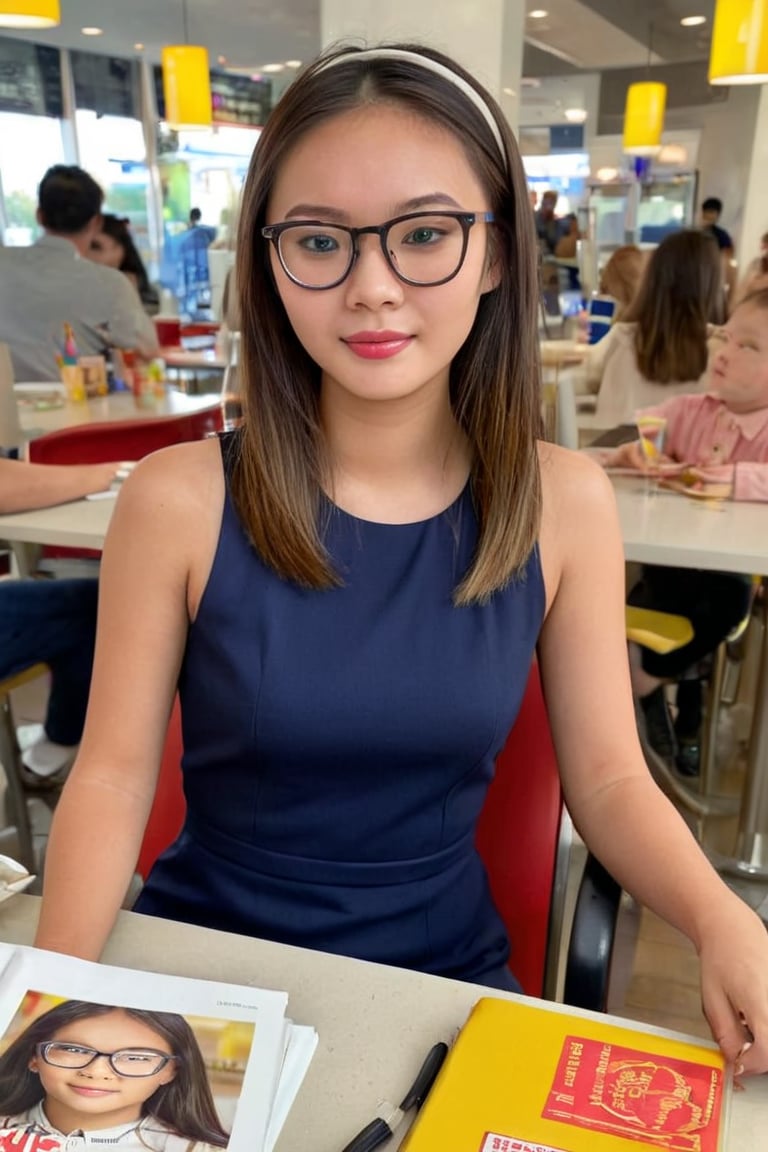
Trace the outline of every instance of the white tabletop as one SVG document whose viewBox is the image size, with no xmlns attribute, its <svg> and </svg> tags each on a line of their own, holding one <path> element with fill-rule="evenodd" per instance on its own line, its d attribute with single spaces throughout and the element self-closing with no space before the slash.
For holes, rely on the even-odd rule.
<svg viewBox="0 0 768 1152">
<path fill-rule="evenodd" d="M 53 507 L 12 514 L 0 515 L 0 539 L 7 541 L 81 548 L 101 549 L 115 504 L 115 495 L 90 501 L 85 499 Z"/>
<path fill-rule="evenodd" d="M 626 559 L 644 563 L 762 575 L 768 575 L 768 504 L 724 501 L 706 501 L 667 491 L 647 489 L 645 480 L 629 477 L 615 477 L 613 482 L 617 500 Z"/>
<path fill-rule="evenodd" d="M 152 397 L 151 404 L 138 405 L 132 393 L 122 392 L 94 398 L 82 403 L 64 403 L 59 406 L 39 408 L 36 404 L 56 403 L 56 398 L 62 399 L 62 390 L 58 384 L 15 385 L 22 433 L 29 439 L 49 432 L 82 424 L 153 418 L 160 416 L 181 415 L 212 407 L 218 403 L 218 397 L 211 394 L 191 395 L 167 387 L 162 397 Z"/>
<path fill-rule="evenodd" d="M 380 1099 L 398 1100 L 404 1095 L 429 1048 L 441 1039 L 449 1043 L 478 997 L 490 994 L 506 999 L 512 996 L 467 984 L 126 913 L 121 913 L 103 958 L 107 963 L 289 991 L 289 1016 L 297 1022 L 316 1026 L 320 1044 L 277 1146 L 277 1151 L 337 1152 L 375 1115 Z M 729 1134 L 723 1152 L 754 1152 L 763 1147 L 768 1123 L 768 1076 L 746 1081 L 746 1091 L 734 1094 Z M 40 902 L 35 897 L 19 896 L 0 906 L 0 938 L 11 943 L 30 944 L 33 936 Z M 398 1147 L 398 1138 L 387 1149 Z"/>
</svg>

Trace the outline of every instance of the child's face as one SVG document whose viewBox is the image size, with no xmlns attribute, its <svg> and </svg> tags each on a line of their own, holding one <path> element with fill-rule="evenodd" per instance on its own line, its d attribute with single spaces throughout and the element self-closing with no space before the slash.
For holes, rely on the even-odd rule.
<svg viewBox="0 0 768 1152">
<path fill-rule="evenodd" d="M 729 409 L 736 413 L 744 413 L 768 407 L 768 311 L 753 305 L 745 304 L 737 308 L 723 330 L 724 336 L 722 346 L 715 355 L 712 367 L 712 389 Z"/>
<path fill-rule="evenodd" d="M 412 286 L 399 279 L 385 259 L 378 235 L 360 236 L 360 255 L 346 279 L 335 287 L 314 292 L 290 282 L 272 249 L 271 259 L 278 290 L 297 337 L 322 370 L 324 394 L 356 401 L 395 401 L 438 393 L 447 398 L 449 365 L 472 329 L 481 295 L 496 285 L 487 257 L 489 225 L 477 221 L 469 230 L 465 260 L 455 278 L 436 286 Z M 353 227 L 377 225 L 412 211 L 489 211 L 492 207 L 458 140 L 450 133 L 396 105 L 380 104 L 344 112 L 317 127 L 300 140 L 281 165 L 268 207 L 268 223 L 306 218 Z"/>
<path fill-rule="evenodd" d="M 55 1067 L 36 1055 L 30 1061 L 29 1068 L 38 1075 L 45 1094 L 44 1107 L 50 1122 L 65 1133 L 77 1127 L 92 1130 L 114 1127 L 140 1118 L 142 1104 L 161 1086 L 175 1078 L 176 1061 L 170 1061 L 158 1072 L 149 1076 L 133 1077 L 116 1074 L 105 1055 L 82 1068 Z M 122 1049 L 135 1049 L 172 1055 L 168 1042 L 150 1027 L 119 1010 L 77 1021 L 62 1027 L 46 1039 L 74 1046 L 81 1046 L 110 1054 Z"/>
</svg>

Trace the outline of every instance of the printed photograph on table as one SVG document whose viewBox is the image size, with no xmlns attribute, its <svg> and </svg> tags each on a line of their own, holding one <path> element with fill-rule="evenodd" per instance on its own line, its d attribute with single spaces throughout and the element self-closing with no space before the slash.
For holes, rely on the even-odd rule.
<svg viewBox="0 0 768 1152">
<path fill-rule="evenodd" d="M 69 1134 L 83 1132 L 88 1144 L 118 1144 L 121 1149 L 164 1152 L 204 1152 L 227 1148 L 254 1035 L 254 1025 L 250 1023 L 63 998 L 49 993 L 29 990 L 0 1040 L 0 1152 L 55 1152 L 68 1146 Z"/>
</svg>

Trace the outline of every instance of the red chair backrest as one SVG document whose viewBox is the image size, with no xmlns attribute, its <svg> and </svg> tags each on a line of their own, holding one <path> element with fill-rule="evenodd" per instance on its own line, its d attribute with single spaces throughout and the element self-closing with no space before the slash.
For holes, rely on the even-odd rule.
<svg viewBox="0 0 768 1152">
<path fill-rule="evenodd" d="M 527 994 L 540 997 L 544 991 L 550 916 L 563 805 L 559 774 L 537 664 L 533 665 L 518 718 L 497 760 L 496 774 L 490 786 L 478 826 L 476 844 L 485 864 L 494 900 L 511 940 L 510 966 Z"/>
<path fill-rule="evenodd" d="M 486 866 L 494 899 L 512 942 L 511 967 L 527 995 L 541 996 L 544 990 L 549 921 L 562 808 L 560 783 L 537 666 L 533 667 L 518 718 L 497 761 L 497 769 L 478 824 L 477 845 Z M 177 702 L 171 716 L 156 795 L 139 857 L 138 872 L 145 878 L 158 855 L 173 841 L 182 826 L 185 808 L 180 767 L 182 749 L 180 711 Z"/>
<path fill-rule="evenodd" d="M 202 439 L 210 433 L 220 431 L 223 425 L 220 403 L 214 401 L 211 406 L 192 413 L 118 421 L 107 421 L 64 428 L 31 440 L 29 446 L 29 458 L 31 462 L 53 464 L 80 464 L 139 459 L 161 448 L 184 442 Z"/>
</svg>

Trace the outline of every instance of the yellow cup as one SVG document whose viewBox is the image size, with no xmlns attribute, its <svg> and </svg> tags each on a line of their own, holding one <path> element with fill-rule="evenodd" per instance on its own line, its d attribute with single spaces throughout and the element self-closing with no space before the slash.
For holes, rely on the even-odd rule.
<svg viewBox="0 0 768 1152">
<path fill-rule="evenodd" d="M 79 364 L 63 364 L 60 369 L 61 379 L 65 387 L 68 402 L 73 403 L 84 403 L 86 400 L 86 395 L 84 377 L 82 369 Z"/>
<path fill-rule="evenodd" d="M 667 421 L 665 417 L 650 415 L 641 415 L 636 418 L 636 422 L 643 454 L 648 463 L 654 463 L 662 453 Z"/>
</svg>

